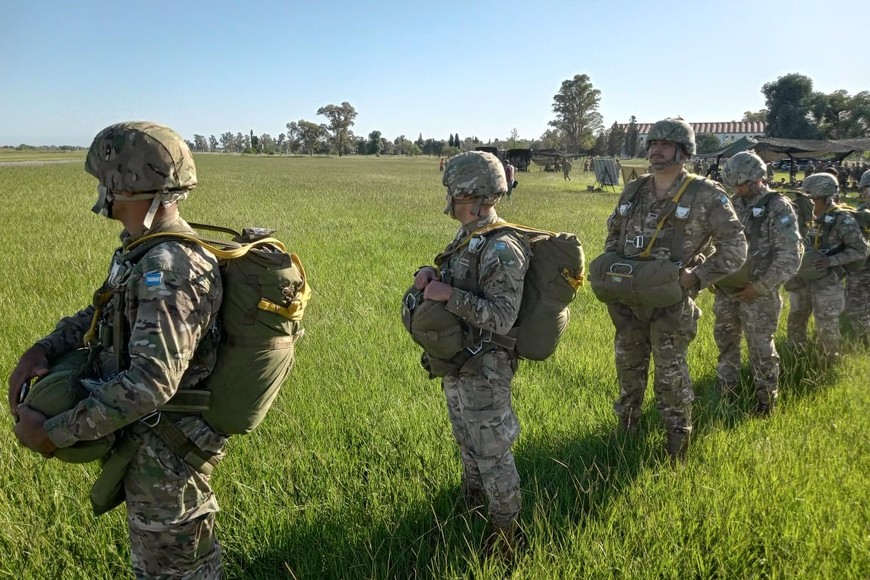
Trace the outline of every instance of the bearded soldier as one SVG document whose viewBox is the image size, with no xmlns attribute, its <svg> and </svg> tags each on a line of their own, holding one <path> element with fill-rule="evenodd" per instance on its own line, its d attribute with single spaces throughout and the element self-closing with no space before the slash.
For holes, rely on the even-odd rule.
<svg viewBox="0 0 870 580">
<path fill-rule="evenodd" d="M 487 547 L 511 555 L 521 545 L 522 537 L 517 527 L 521 504 L 520 483 L 511 448 L 521 429 L 511 403 L 511 382 L 517 367 L 517 358 L 512 348 L 500 340 L 515 325 L 522 299 L 524 279 L 529 262 L 528 247 L 521 234 L 504 228 L 486 235 L 474 235 L 481 229 L 504 221 L 499 218 L 494 206 L 506 193 L 508 188 L 502 163 L 493 155 L 485 152 L 471 151 L 454 156 L 446 164 L 442 181 L 447 188 L 445 212 L 461 224 L 453 241 L 436 260 L 439 267 L 424 266 L 415 274 L 414 287 L 423 290 L 425 299 L 444 303 L 444 308 L 462 321 L 467 346 L 448 361 L 437 361 L 424 355 L 424 364 L 433 375 L 441 376 L 449 417 L 462 459 L 462 490 L 467 504 L 472 508 L 488 501 L 488 518 L 492 531 Z"/>
<path fill-rule="evenodd" d="M 870 338 L 870 260 L 858 271 L 848 273 L 846 283 L 846 298 L 845 313 L 850 323 L 855 330 L 858 337 L 865 342 Z M 862 200 L 855 209 L 860 212 L 870 212 L 870 171 L 865 171 L 858 181 L 857 187 Z M 864 233 L 866 238 L 869 233 L 866 229 Z"/>
<path fill-rule="evenodd" d="M 739 271 L 719 281 L 714 301 L 714 337 L 720 352 L 717 369 L 719 387 L 728 400 L 735 400 L 741 365 L 741 336 L 745 335 L 749 353 L 749 363 L 755 387 L 755 413 L 764 416 L 771 414 L 776 401 L 779 370 L 779 356 L 775 348 L 774 339 L 782 304 L 779 292 L 780 286 L 797 272 L 803 251 L 795 212 L 790 202 L 782 195 L 768 189 L 763 180 L 766 174 L 765 163 L 755 153 L 744 151 L 732 156 L 724 166 L 724 181 L 734 194 L 732 201 L 739 219 L 743 224 L 749 247 L 747 260 Z"/>
<path fill-rule="evenodd" d="M 807 326 L 810 315 L 814 316 L 819 346 L 822 355 L 827 362 L 834 362 L 839 358 L 841 337 L 839 326 L 839 317 L 844 308 L 845 300 L 843 281 L 846 271 L 844 266 L 865 259 L 868 254 L 868 243 L 863 236 L 859 225 L 849 212 L 845 211 L 835 203 L 840 188 L 836 177 L 824 172 L 811 175 L 804 180 L 801 188 L 813 200 L 815 221 L 804 238 L 805 253 L 799 273 L 785 285 L 789 292 L 790 310 L 787 321 L 788 340 L 793 346 L 802 347 L 807 344 Z"/>
<path fill-rule="evenodd" d="M 695 152 L 695 136 L 692 127 L 681 118 L 669 118 L 653 124 L 646 145 L 652 172 L 626 185 L 615 210 L 608 220 L 605 251 L 621 260 L 617 268 L 638 266 L 633 282 L 636 287 L 645 283 L 639 268 L 648 264 L 667 266 L 674 273 L 669 285 L 669 306 L 656 306 L 642 300 L 656 298 L 654 291 L 642 292 L 641 301 L 630 302 L 619 299 L 608 302 L 608 311 L 615 328 L 615 355 L 620 394 L 614 406 L 622 427 L 629 434 L 636 433 L 648 380 L 650 355 L 656 364 L 653 385 L 660 416 L 667 432 L 667 452 L 672 459 L 682 459 L 688 446 L 692 428 L 692 406 L 694 394 L 686 359 L 688 344 L 695 338 L 700 310 L 693 301 L 699 291 L 738 269 L 746 259 L 746 241 L 728 196 L 716 182 L 688 173 L 684 166 Z"/>
<path fill-rule="evenodd" d="M 197 245 L 171 240 L 152 247 L 133 265 L 121 259 L 125 248 L 143 236 L 159 232 L 194 233 L 179 214 L 178 205 L 197 184 L 194 161 L 186 143 L 173 129 L 147 121 L 113 124 L 97 134 L 87 154 L 85 170 L 98 179 L 98 200 L 92 211 L 122 223 L 121 248 L 115 254 L 106 281 L 95 295 L 94 304 L 59 322 L 55 330 L 24 353 L 9 379 L 9 403 L 16 420 L 15 433 L 23 445 L 48 457 L 67 448 L 115 434 L 116 449 L 107 459 L 99 484 L 108 473 L 114 473 L 117 491 L 104 497 L 92 489 L 95 512 L 101 513 L 126 500 L 132 564 L 136 577 L 215 578 L 221 577 L 221 555 L 214 528 L 217 503 L 207 475 L 190 464 L 215 464 L 221 456 L 226 438 L 211 428 L 200 415 L 178 413 L 174 419 L 155 413 L 180 389 L 192 389 L 214 370 L 219 337 L 216 322 L 224 293 L 216 257 Z M 88 395 L 70 410 L 49 418 L 20 402 L 23 386 L 29 379 L 46 375 L 54 361 L 85 347 L 90 351 L 88 370 L 83 376 Z M 159 425 L 174 432 L 178 441 L 196 442 L 182 454 L 153 429 Z M 209 457 L 198 457 L 198 450 L 208 450 Z"/>
</svg>

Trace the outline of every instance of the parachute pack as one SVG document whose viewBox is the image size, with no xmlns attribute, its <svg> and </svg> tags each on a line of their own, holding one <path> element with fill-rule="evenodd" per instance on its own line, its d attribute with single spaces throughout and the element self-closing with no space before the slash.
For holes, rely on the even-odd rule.
<svg viewBox="0 0 870 580">
<path fill-rule="evenodd" d="M 441 263 L 470 242 L 472 238 L 483 236 L 495 231 L 509 229 L 522 234 L 530 248 L 530 262 L 524 281 L 522 304 L 514 328 L 506 335 L 493 335 L 490 341 L 514 350 L 520 357 L 532 360 L 544 360 L 553 354 L 570 320 L 569 306 L 583 282 L 585 273 L 584 254 L 580 241 L 574 234 L 553 232 L 506 222 L 502 222 L 489 225 L 472 232 L 449 253 L 438 256 L 436 263 Z M 414 321 L 414 306 L 418 308 L 430 301 L 408 300 L 414 289 L 405 294 L 403 301 L 403 320 L 416 341 L 426 349 L 436 335 L 432 333 L 432 329 L 422 329 Z M 426 317 L 439 326 L 445 326 L 445 333 L 450 331 L 449 325 L 445 325 L 442 317 L 430 313 Z M 471 271 L 477 271 L 477 263 L 470 264 Z M 472 261 L 479 259 L 480 253 L 475 253 Z"/>
<path fill-rule="evenodd" d="M 293 366 L 296 342 L 304 333 L 300 323 L 312 292 L 297 254 L 288 253 L 283 243 L 271 236 L 272 230 L 248 228 L 239 233 L 227 228 L 191 223 L 193 228 L 227 233 L 233 236 L 232 242 L 176 232 L 161 232 L 141 238 L 129 246 L 124 259 L 134 262 L 155 246 L 168 240 L 192 242 L 206 249 L 218 258 L 221 270 L 224 298 L 220 313 L 221 339 L 215 368 L 205 381 L 202 389 L 181 390 L 159 411 L 198 413 L 216 430 L 227 435 L 248 433 L 262 421 Z"/>
</svg>

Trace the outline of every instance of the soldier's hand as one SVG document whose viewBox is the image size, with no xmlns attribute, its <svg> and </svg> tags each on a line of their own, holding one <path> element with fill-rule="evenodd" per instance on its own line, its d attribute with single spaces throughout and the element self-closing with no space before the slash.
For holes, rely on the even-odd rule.
<svg viewBox="0 0 870 580">
<path fill-rule="evenodd" d="M 8 380 L 9 391 L 8 396 L 9 406 L 13 417 L 17 418 L 17 409 L 20 403 L 21 393 L 24 384 L 34 378 L 45 376 L 48 372 L 48 360 L 46 350 L 40 345 L 34 345 L 21 356 L 17 365 L 11 374 Z"/>
<path fill-rule="evenodd" d="M 824 255 L 820 255 L 813 263 L 813 266 L 820 272 L 827 270 L 830 266 L 830 258 Z"/>
<path fill-rule="evenodd" d="M 425 288 L 424 293 L 424 299 L 445 302 L 451 298 L 453 287 L 436 280 L 431 280 Z"/>
<path fill-rule="evenodd" d="M 760 296 L 760 295 L 751 283 L 744 288 L 738 292 L 734 295 L 736 299 L 742 302 L 749 302 L 754 300 Z"/>
<path fill-rule="evenodd" d="M 427 287 L 428 284 L 433 280 L 437 279 L 437 273 L 432 267 L 427 266 L 420 269 L 415 276 L 414 283 L 415 288 L 421 290 Z"/>
<path fill-rule="evenodd" d="M 44 426 L 47 417 L 29 407 L 28 405 L 23 404 L 18 406 L 18 414 L 19 420 L 15 425 L 13 430 L 20 443 L 24 446 L 42 455 L 47 458 L 52 457 L 57 447 L 48 436 Z"/>
</svg>

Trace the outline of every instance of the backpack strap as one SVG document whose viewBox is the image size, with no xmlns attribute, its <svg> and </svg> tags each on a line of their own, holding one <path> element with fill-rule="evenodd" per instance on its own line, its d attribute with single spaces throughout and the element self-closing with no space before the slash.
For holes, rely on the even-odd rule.
<svg viewBox="0 0 870 580">
<path fill-rule="evenodd" d="M 762 197 L 757 203 L 752 206 L 750 216 L 750 227 L 751 225 L 748 253 L 750 255 L 754 254 L 761 232 L 762 218 L 766 215 L 767 207 L 774 197 L 783 197 L 778 192 L 772 191 Z M 764 210 L 761 214 L 756 217 L 755 212 L 756 209 Z"/>
<path fill-rule="evenodd" d="M 670 208 L 662 217 L 657 224 L 656 229 L 649 241 L 645 249 L 640 252 L 639 256 L 643 258 L 648 258 L 651 254 L 655 241 L 667 220 L 676 209 L 677 205 L 692 183 L 696 181 L 696 175 L 689 173 L 672 199 L 672 203 Z M 683 220 L 679 220 L 676 225 L 674 235 L 671 246 L 671 261 L 680 261 L 673 259 L 675 255 L 679 255 L 677 250 L 682 246 L 682 242 L 685 224 Z M 694 194 L 698 189 L 700 182 L 693 188 L 692 196 L 689 202 L 694 201 Z M 624 230 L 626 226 L 624 221 L 622 226 Z M 624 231 L 622 235 L 624 240 Z"/>
</svg>

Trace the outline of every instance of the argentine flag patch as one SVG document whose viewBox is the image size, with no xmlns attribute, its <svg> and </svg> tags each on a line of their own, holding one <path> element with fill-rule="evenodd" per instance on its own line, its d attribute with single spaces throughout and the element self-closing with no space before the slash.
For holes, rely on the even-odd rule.
<svg viewBox="0 0 870 580">
<path fill-rule="evenodd" d="M 146 272 L 144 278 L 146 287 L 154 287 L 162 285 L 162 272 L 158 271 L 149 271 L 151 272 Z"/>
</svg>

